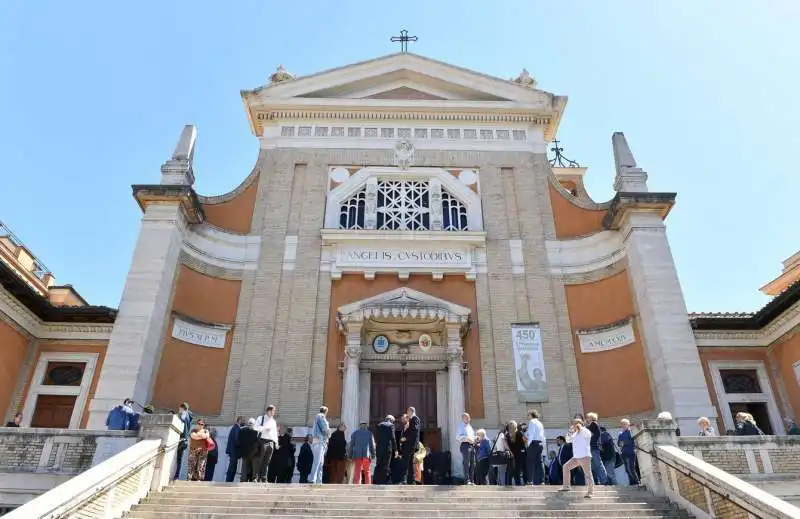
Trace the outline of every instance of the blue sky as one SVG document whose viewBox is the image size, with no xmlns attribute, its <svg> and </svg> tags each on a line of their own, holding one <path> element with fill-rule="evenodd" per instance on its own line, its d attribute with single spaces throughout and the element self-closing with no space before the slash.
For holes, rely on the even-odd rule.
<svg viewBox="0 0 800 519">
<path fill-rule="evenodd" d="M 54 273 L 59 283 L 72 283 L 90 303 L 117 306 L 138 232 L 140 213 L 130 193 L 130 184 L 158 182 L 160 165 L 169 157 L 184 123 L 197 124 L 199 135 L 195 160 L 196 188 L 201 194 L 223 194 L 240 183 L 251 170 L 257 155 L 257 140 L 250 134 L 238 91 L 263 84 L 279 63 L 300 75 L 396 52 L 389 38 L 404 27 L 421 39 L 410 50 L 443 61 L 510 79 L 526 66 L 544 90 L 570 97 L 559 135 L 568 156 L 589 167 L 586 184 L 598 201 L 612 197 L 613 164 L 610 139 L 613 131 L 624 131 L 638 161 L 649 174 L 651 190 L 677 191 L 679 201 L 668 220 L 669 235 L 690 311 L 752 311 L 767 302 L 757 289 L 780 272 L 780 262 L 800 248 L 797 220 L 800 179 L 793 157 L 800 146 L 800 53 L 800 2 L 775 1 L 627 2 L 505 1 L 302 2 L 81 2 L 5 0 L 0 9 L 0 216 Z"/>
</svg>

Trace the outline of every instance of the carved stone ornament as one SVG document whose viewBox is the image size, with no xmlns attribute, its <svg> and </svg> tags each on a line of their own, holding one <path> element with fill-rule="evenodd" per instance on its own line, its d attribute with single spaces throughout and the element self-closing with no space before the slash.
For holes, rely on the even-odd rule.
<svg viewBox="0 0 800 519">
<path fill-rule="evenodd" d="M 409 140 L 404 139 L 399 141 L 395 147 L 394 160 L 394 164 L 402 170 L 406 170 L 415 163 L 415 148 Z"/>
<path fill-rule="evenodd" d="M 274 74 L 270 75 L 270 84 L 278 83 L 291 80 L 295 80 L 296 76 L 290 73 L 280 64 Z"/>
<path fill-rule="evenodd" d="M 448 363 L 461 363 L 463 359 L 463 348 L 459 347 L 448 347 L 445 352 Z"/>
<path fill-rule="evenodd" d="M 518 77 L 512 80 L 514 82 L 518 84 L 527 88 L 535 89 L 537 85 L 537 82 L 524 67 Z"/>
<path fill-rule="evenodd" d="M 352 359 L 357 359 L 361 356 L 362 349 L 361 345 L 356 343 L 351 343 L 346 345 L 345 352 L 347 358 Z"/>
</svg>

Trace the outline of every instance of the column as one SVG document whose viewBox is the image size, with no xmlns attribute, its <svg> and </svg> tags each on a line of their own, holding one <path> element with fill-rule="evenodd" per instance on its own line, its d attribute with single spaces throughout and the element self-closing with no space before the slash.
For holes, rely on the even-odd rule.
<svg viewBox="0 0 800 519">
<path fill-rule="evenodd" d="M 347 341 L 345 349 L 344 372 L 342 399 L 342 406 L 341 419 L 347 425 L 348 435 L 355 431 L 359 424 L 359 379 L 360 377 L 359 366 L 361 351 L 361 322 L 349 322 L 346 327 L 347 331 Z"/>
<path fill-rule="evenodd" d="M 447 325 L 447 347 L 446 351 L 448 375 L 448 443 L 450 447 L 452 467 L 451 466 L 452 475 L 457 478 L 464 478 L 461 453 L 460 452 L 460 445 L 455 436 L 465 410 L 464 388 L 462 368 L 463 364 L 463 351 L 460 333 L 460 326 L 453 326 Z"/>
<path fill-rule="evenodd" d="M 370 416 L 371 371 L 367 369 L 360 369 L 359 390 L 359 420 L 369 422 Z"/>
<path fill-rule="evenodd" d="M 174 281 L 177 273 L 183 233 L 186 222 L 180 203 L 162 203 L 147 206 L 123 292 L 116 321 L 110 339 L 94 397 L 90 404 L 89 429 L 104 429 L 108 411 L 128 397 L 143 405 L 148 402 L 154 382 L 165 330 L 169 320 L 169 312 Z"/>
<path fill-rule="evenodd" d="M 447 372 L 443 370 L 436 372 L 437 416 L 437 421 L 443 440 L 442 444 L 443 448 L 447 448 L 448 444 L 449 433 L 448 420 L 449 422 L 448 389 L 449 382 Z"/>
</svg>

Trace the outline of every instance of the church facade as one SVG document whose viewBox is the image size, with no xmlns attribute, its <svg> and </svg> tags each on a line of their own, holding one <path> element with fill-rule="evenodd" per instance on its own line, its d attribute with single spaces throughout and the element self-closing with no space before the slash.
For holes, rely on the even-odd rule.
<svg viewBox="0 0 800 519">
<path fill-rule="evenodd" d="M 453 432 L 465 409 L 477 425 L 496 430 L 505 420 L 524 420 L 528 409 L 539 408 L 549 431 L 563 430 L 574 413 L 594 411 L 613 428 L 618 417 L 650 417 L 668 410 L 690 431 L 698 416 L 710 416 L 722 430 L 733 428 L 732 413 L 750 410 L 766 431 L 783 434 L 783 419 L 800 416 L 800 256 L 786 262 L 783 274 L 765 288 L 775 299 L 755 314 L 688 314 L 664 226 L 677 195 L 652 191 L 622 132 L 612 135 L 615 195 L 611 201 L 595 202 L 583 188 L 584 168 L 547 159 L 568 99 L 538 89 L 526 71 L 513 80 L 499 79 L 409 53 L 399 53 L 299 78 L 279 68 L 265 86 L 242 92 L 247 118 L 261 148 L 252 171 L 230 194 L 204 197 L 193 189 L 196 129 L 187 125 L 171 158 L 162 165 L 160 183 L 133 185 L 133 195 L 144 215 L 119 310 L 87 305 L 74 290 L 58 286 L 38 270 L 22 268 L 36 259 L 18 241 L 0 239 L 3 269 L 0 332 L 6 372 L 0 402 L 9 415 L 22 410 L 26 425 L 104 428 L 107 411 L 127 397 L 166 411 L 188 400 L 194 411 L 216 425 L 227 426 L 238 416 L 257 416 L 269 404 L 278 405 L 280 422 L 302 431 L 322 404 L 351 428 L 416 406 L 429 444 L 458 453 Z M 60 367 L 62 383 L 50 375 Z"/>
</svg>

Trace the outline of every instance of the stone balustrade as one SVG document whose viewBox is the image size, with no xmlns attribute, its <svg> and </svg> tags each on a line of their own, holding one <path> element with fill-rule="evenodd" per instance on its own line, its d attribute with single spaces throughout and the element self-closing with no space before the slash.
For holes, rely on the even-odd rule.
<svg viewBox="0 0 800 519">
<path fill-rule="evenodd" d="M 738 475 L 749 474 L 800 474 L 800 436 L 723 436 L 719 437 L 678 437 L 678 446 L 695 457 L 703 460 L 729 473 Z"/>
<path fill-rule="evenodd" d="M 785 457 L 797 457 L 797 451 L 792 450 L 800 445 L 792 439 L 770 437 L 760 438 L 678 438 L 675 434 L 676 424 L 671 420 L 646 420 L 633 429 L 642 481 L 652 492 L 666 497 L 698 518 L 719 518 L 746 519 L 750 517 L 787 519 L 800 517 L 800 508 L 734 475 L 749 474 L 751 467 L 774 470 L 773 460 Z M 792 465 L 778 464 L 783 469 L 790 470 Z M 783 454 L 782 447 L 790 449 Z"/>
<path fill-rule="evenodd" d="M 54 471 L 57 464 L 50 461 L 59 458 L 53 451 L 64 450 L 59 463 L 63 470 L 73 470 L 66 480 L 4 516 L 8 519 L 51 519 L 59 517 L 110 518 L 120 517 L 151 491 L 161 491 L 168 483 L 174 462 L 182 425 L 178 417 L 171 415 L 143 415 L 138 440 L 135 433 L 96 431 L 63 431 L 39 430 L 41 438 L 32 433 L 35 429 L 20 430 L 15 440 L 0 446 L 12 452 L 18 465 L 25 459 L 46 459 L 43 463 Z M 18 440 L 26 435 L 34 444 L 29 450 Z M 113 453 L 113 448 L 124 447 L 121 452 Z M 106 460 L 95 463 L 108 455 Z"/>
</svg>

